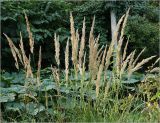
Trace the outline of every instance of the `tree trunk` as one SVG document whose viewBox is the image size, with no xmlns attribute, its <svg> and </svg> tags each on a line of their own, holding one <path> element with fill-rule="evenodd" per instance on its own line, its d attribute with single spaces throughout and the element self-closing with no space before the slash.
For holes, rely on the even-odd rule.
<svg viewBox="0 0 160 123">
<path fill-rule="evenodd" d="M 111 22 L 111 32 L 112 40 L 115 40 L 115 43 L 113 51 L 113 68 L 116 68 L 116 56 L 117 42 L 117 38 L 114 38 L 114 34 L 116 30 L 116 24 L 117 26 L 116 21 L 116 14 L 114 9 L 112 9 L 110 10 Z"/>
<path fill-rule="evenodd" d="M 111 33 L 112 39 L 113 41 L 114 33 L 116 30 L 116 15 L 114 10 L 112 8 L 110 12 L 111 20 Z M 117 46 L 117 41 L 115 41 L 115 49 Z"/>
</svg>

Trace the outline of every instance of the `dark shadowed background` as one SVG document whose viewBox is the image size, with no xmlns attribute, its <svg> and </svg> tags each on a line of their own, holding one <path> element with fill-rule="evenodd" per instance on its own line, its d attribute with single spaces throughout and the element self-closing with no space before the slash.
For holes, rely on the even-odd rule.
<svg viewBox="0 0 160 123">
<path fill-rule="evenodd" d="M 26 30 L 26 27 L 23 10 L 27 13 L 32 31 L 34 36 L 35 42 L 34 59 L 32 62 L 35 68 L 37 63 L 39 46 L 42 46 L 42 67 L 47 67 L 51 64 L 56 64 L 54 56 L 54 46 L 53 39 L 54 33 L 60 34 L 61 50 L 61 68 L 65 67 L 64 66 L 64 51 L 67 39 L 70 35 L 70 29 L 69 14 L 72 10 L 75 21 L 75 27 L 81 32 L 82 23 L 84 15 L 86 18 L 86 41 L 88 41 L 88 37 L 93 17 L 95 14 L 96 20 L 94 33 L 96 35 L 100 34 L 100 46 L 107 43 L 109 44 L 111 40 L 111 29 L 110 10 L 114 9 L 117 21 L 126 11 L 130 6 L 130 14 L 125 32 L 125 42 L 129 36 L 130 38 L 129 43 L 129 47 L 127 52 L 131 52 L 132 50 L 136 49 L 138 54 L 146 46 L 146 50 L 140 59 L 153 55 L 159 55 L 159 24 L 158 26 L 159 18 L 159 1 L 126 1 L 122 2 L 118 1 L 116 2 L 96 1 L 78 1 L 74 2 L 61 0 L 62 1 L 15 1 L 13 2 L 9 1 L 5 1 L 1 3 L 1 52 L 2 60 L 1 65 L 2 69 L 9 71 L 15 71 L 14 61 L 7 41 L 4 37 L 3 33 L 6 33 L 14 42 L 18 47 L 19 43 L 19 35 L 20 31 L 22 32 L 26 53 L 29 54 L 28 38 L 28 34 Z"/>
</svg>

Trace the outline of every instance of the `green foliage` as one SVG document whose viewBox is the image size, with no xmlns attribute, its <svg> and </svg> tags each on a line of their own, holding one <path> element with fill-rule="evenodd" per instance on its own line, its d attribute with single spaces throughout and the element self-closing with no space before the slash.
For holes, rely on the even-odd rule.
<svg viewBox="0 0 160 123">
<path fill-rule="evenodd" d="M 108 8 L 105 8 L 106 6 L 105 2 L 101 1 L 97 2 L 91 1 L 85 1 L 84 3 L 80 5 L 73 9 L 73 14 L 77 15 L 79 16 L 75 16 L 75 23 L 79 24 L 74 26 L 77 28 L 81 28 L 82 27 L 82 23 L 78 23 L 81 19 L 82 21 L 85 16 L 86 18 L 86 27 L 91 27 L 92 26 L 88 24 L 92 24 L 91 23 L 94 15 L 96 19 L 94 31 L 95 35 L 101 34 L 100 35 L 100 45 L 106 44 L 106 42 L 109 43 L 110 41 L 110 14 L 108 10 L 107 12 Z M 87 33 L 87 37 L 88 37 L 90 29 L 88 28 L 87 28 L 86 33 Z"/>
<path fill-rule="evenodd" d="M 55 33 L 53 32 L 59 32 L 60 29 L 61 31 L 61 26 L 64 25 L 66 25 L 66 18 L 64 18 L 69 10 L 69 4 L 67 4 L 64 2 L 35 2 L 23 2 L 19 1 L 15 2 L 7 1 L 2 3 L 2 15 L 1 22 L 2 20 L 2 25 L 8 22 L 13 23 L 15 23 L 15 27 L 14 29 L 9 31 L 10 32 L 5 31 L 8 27 L 10 30 L 9 25 L 7 28 L 3 28 L 5 33 L 12 33 L 12 31 L 16 29 L 15 36 L 19 35 L 19 32 L 22 31 L 24 35 L 24 38 L 27 38 L 26 26 L 24 18 L 24 14 L 23 11 L 25 10 L 29 18 L 29 19 L 33 33 L 35 37 L 35 41 L 37 42 L 46 40 L 48 38 L 53 36 L 51 35 Z M 65 28 L 63 28 L 63 32 L 65 32 Z"/>
<path fill-rule="evenodd" d="M 85 122 L 124 122 L 155 122 L 158 120 L 160 111 L 158 102 L 159 100 L 159 74 L 150 74 L 146 73 L 140 74 L 134 72 L 129 79 L 128 74 L 124 72 L 120 79 L 114 70 L 110 71 L 103 71 L 99 81 L 100 88 L 98 98 L 96 95 L 96 80 L 91 79 L 90 73 L 84 70 L 84 74 L 79 73 L 75 79 L 74 70 L 70 69 L 69 81 L 65 81 L 65 71 L 59 68 L 60 80 L 58 84 L 56 80 L 52 75 L 51 68 L 46 68 L 41 70 L 40 86 L 39 84 L 37 84 L 36 71 L 34 71 L 34 78 L 26 78 L 24 72 L 14 73 L 2 72 L 0 85 L 1 95 L 0 102 L 2 106 L 3 121 L 12 122 Z M 47 44 L 51 44 L 47 42 L 48 39 L 52 41 L 51 36 L 56 32 L 61 35 L 65 35 L 60 40 L 64 43 L 69 34 L 66 28 L 68 26 L 67 15 L 70 9 L 71 5 L 75 5 L 76 3 L 68 2 L 66 6 L 64 2 L 42 2 L 38 3 L 33 1 L 31 3 L 27 2 L 4 2 L 3 11 L 2 18 L 3 26 L 8 23 L 11 25 L 6 28 L 2 28 L 11 35 L 15 33 L 14 41 L 18 40 L 19 30 L 17 32 L 13 29 L 21 28 L 24 38 L 24 43 L 28 44 L 27 34 L 24 20 L 23 11 L 25 9 L 30 21 L 33 34 L 35 37 L 35 50 L 37 52 L 36 45 Z M 143 2 L 139 4 L 134 4 L 142 7 L 138 10 L 133 8 L 126 33 L 127 37 L 131 33 L 131 44 L 137 43 L 136 49 L 139 51 L 145 44 L 146 47 L 146 36 L 154 45 L 157 40 L 156 38 L 157 34 L 156 19 L 154 22 L 150 23 L 154 17 L 154 13 L 150 12 L 151 18 L 146 16 L 142 17 L 141 13 L 144 11 L 146 6 L 141 6 Z M 103 13 L 104 15 L 109 14 L 109 10 L 113 8 L 118 10 L 127 3 L 130 6 L 130 2 L 123 3 L 117 5 L 113 2 L 97 2 L 87 1 L 80 4 L 78 1 L 77 8 L 75 8 L 73 13 L 79 15 L 75 18 L 78 25 L 75 27 L 83 26 L 78 23 L 82 19 L 84 15 L 87 16 L 86 20 L 88 25 L 92 19 L 92 14 L 95 14 L 99 21 L 97 23 L 96 21 L 95 34 L 102 33 L 102 36 L 100 40 L 101 45 L 107 41 L 109 41 L 104 27 L 108 25 L 104 21 L 110 18 L 103 18 L 98 14 Z M 44 49 L 45 54 L 42 61 L 52 53 L 48 45 L 46 45 Z M 138 13 L 138 15 L 133 15 L 134 11 Z M 19 17 L 22 23 L 17 20 Z M 7 53 L 7 46 L 4 53 Z M 86 38 L 89 33 L 88 29 Z M 3 41 L 4 45 L 7 42 Z M 27 49 L 27 44 L 24 49 Z M 61 57 L 62 61 L 65 58 Z M 148 4 L 152 6 L 154 4 Z M 8 8 L 9 12 L 6 12 Z M 18 12 L 18 15 L 14 14 Z M 153 39 L 151 35 L 154 35 Z M 13 28 L 13 23 L 15 24 Z M 55 5 L 55 7 L 51 7 Z"/>
<path fill-rule="evenodd" d="M 35 58 L 37 58 L 37 52 L 40 45 L 41 45 L 43 50 L 46 54 L 43 58 L 46 63 L 54 63 L 53 54 L 54 50 L 53 46 L 53 39 L 54 33 L 61 35 L 60 37 L 60 41 L 64 43 L 65 43 L 69 35 L 69 12 L 71 8 L 71 7 L 70 3 L 62 1 L 61 2 L 55 1 L 49 2 L 51 1 L 38 1 L 40 2 L 35 1 L 29 2 L 31 1 L 15 1 L 17 2 L 9 1 L 3 1 L 1 11 L 2 9 L 1 16 L 1 26 L 2 32 L 7 34 L 7 35 L 12 37 L 13 41 L 18 45 L 20 32 L 21 30 L 24 42 L 25 48 L 26 49 L 28 49 L 28 34 L 26 30 L 26 23 L 24 17 L 24 11 L 25 11 L 29 19 L 31 30 L 33 33 L 34 39 L 37 46 L 35 51 Z M 2 57 L 3 57 L 2 62 L 2 68 L 9 68 L 7 69 L 13 68 L 14 64 L 6 61 L 12 61 L 11 56 L 10 50 L 8 49 L 8 45 L 2 34 Z M 26 50 L 27 54 L 29 53 L 29 50 Z M 62 46 L 62 52 L 63 50 L 64 46 L 63 48 Z"/>
<path fill-rule="evenodd" d="M 109 44 L 111 40 L 110 17 L 110 10 L 114 8 L 118 20 L 121 15 L 130 7 L 131 8 L 127 28 L 125 33 L 127 37 L 131 36 L 130 41 L 131 47 L 128 49 L 137 49 L 138 52 L 145 47 L 147 47 L 144 57 L 153 55 L 158 54 L 158 31 L 158 25 L 159 17 L 158 19 L 159 11 L 158 6 L 159 4 L 155 1 L 118 1 L 114 2 L 108 1 L 66 1 L 68 2 L 62 1 L 26 1 L 15 1 L 17 2 L 9 1 L 2 1 L 1 23 L 2 31 L 12 38 L 14 42 L 19 42 L 19 32 L 21 31 L 24 39 L 25 49 L 29 49 L 28 42 L 28 34 L 26 31 L 26 27 L 23 10 L 25 10 L 28 16 L 30 24 L 35 40 L 36 45 L 35 50 L 35 62 L 38 55 L 38 49 L 41 44 L 42 48 L 46 55 L 42 55 L 43 59 L 42 67 L 48 67 L 48 64 L 55 64 L 53 53 L 54 53 L 53 46 L 53 36 L 55 32 L 60 35 L 60 42 L 64 44 L 61 48 L 61 52 L 63 53 L 65 44 L 68 37 L 70 35 L 69 30 L 69 12 L 73 10 L 73 15 L 75 15 L 75 25 L 77 29 L 82 27 L 82 23 L 80 23 L 83 19 L 85 15 L 86 19 L 86 27 L 89 27 L 90 27 L 94 14 L 96 18 L 95 29 L 94 33 L 97 35 L 100 34 L 100 45 L 106 44 L 106 42 Z M 14 70 L 14 63 L 9 61 L 13 61 L 8 45 L 2 34 L 2 69 L 6 69 L 12 71 Z M 86 33 L 86 39 L 88 39 L 90 29 L 87 28 Z M 64 67 L 63 54 L 61 57 L 61 67 Z M 26 50 L 27 54 L 29 54 L 29 50 Z M 79 31 L 81 35 L 81 30 L 79 30 Z M 140 35 L 144 35 L 143 37 Z"/>
<path fill-rule="evenodd" d="M 82 78 L 85 78 L 83 82 L 82 81 L 81 75 L 79 75 L 79 79 L 74 78 L 71 73 L 70 76 L 69 83 L 66 83 L 65 79 L 61 75 L 61 82 L 59 88 L 60 94 L 61 95 L 57 96 L 57 87 L 56 83 L 50 74 L 46 74 L 49 77 L 41 78 L 41 82 L 40 86 L 34 84 L 36 80 L 30 78 L 26 79 L 23 72 L 19 73 L 14 73 L 10 74 L 6 72 L 3 72 L 1 78 L 4 87 L 0 87 L 1 93 L 1 97 L 0 101 L 2 104 L 3 118 L 7 121 L 13 121 L 14 115 L 18 116 L 14 121 L 33 121 L 39 122 L 68 121 L 76 122 L 85 121 L 103 122 L 122 121 L 129 121 L 127 122 L 136 121 L 146 121 L 146 118 L 142 118 L 147 116 L 149 112 L 153 112 L 152 113 L 150 121 L 154 121 L 157 119 L 156 112 L 159 112 L 157 108 L 152 107 L 151 111 L 148 110 L 145 102 L 150 103 L 150 101 L 157 102 L 159 98 L 159 93 L 157 90 L 156 94 L 153 90 L 157 86 L 158 78 L 158 74 L 147 74 L 144 78 L 144 75 L 136 73 L 132 75 L 130 80 L 125 81 L 125 75 L 120 84 L 120 80 L 113 78 L 109 90 L 108 95 L 104 100 L 103 93 L 103 88 L 104 84 L 102 79 L 100 86 L 101 92 L 99 99 L 96 99 L 95 86 L 95 82 L 90 80 L 87 74 Z M 42 70 L 42 75 L 48 73 L 49 68 Z M 108 71 L 107 78 L 109 79 L 113 73 L 112 71 Z M 144 112 L 138 116 L 135 115 L 140 111 Z M 145 81 L 145 83 L 141 83 L 141 81 Z M 145 98 L 146 94 L 148 98 Z M 156 102 L 154 105 L 157 106 Z M 144 98 L 140 97 L 143 96 Z M 116 119 L 115 114 L 117 117 Z M 155 119 L 152 118 L 155 117 Z"/>
<path fill-rule="evenodd" d="M 130 11 L 129 18 L 125 32 L 125 34 L 126 38 L 130 37 L 129 43 L 130 43 L 129 51 L 133 51 L 135 49 L 139 52 L 145 47 L 147 48 L 144 54 L 141 59 L 152 55 L 154 54 L 159 55 L 159 39 L 158 35 L 159 31 L 158 25 L 159 19 L 159 14 L 158 3 L 155 1 L 132 1 L 126 0 L 128 1 L 118 1 L 114 2 L 102 1 L 97 2 L 93 1 L 87 1 L 82 4 L 74 9 L 75 14 L 79 15 L 75 17 L 77 23 L 81 20 L 82 20 L 84 16 L 89 17 L 90 17 L 90 19 L 86 19 L 86 23 L 91 23 L 91 20 L 95 14 L 96 19 L 95 28 L 95 34 L 100 34 L 100 43 L 101 45 L 107 43 L 105 42 L 109 43 L 111 39 L 110 18 L 110 9 L 114 9 L 116 13 L 117 19 L 118 20 L 126 10 L 130 7 Z M 77 26 L 81 26 L 79 23 Z M 89 30 L 87 30 L 87 31 L 89 35 Z M 125 41 L 128 39 L 124 40 Z"/>
<path fill-rule="evenodd" d="M 130 48 L 128 48 L 132 51 L 134 49 L 136 49 L 138 53 L 139 52 L 145 47 L 147 48 L 145 53 L 144 56 L 147 57 L 152 55 L 153 54 L 151 53 L 159 55 L 158 54 L 159 50 L 157 49 L 159 49 L 158 42 L 159 44 L 158 33 L 159 28 L 158 27 L 158 23 L 151 23 L 143 17 L 139 16 L 132 16 L 129 18 L 126 34 L 129 35 L 130 35 Z"/>
</svg>

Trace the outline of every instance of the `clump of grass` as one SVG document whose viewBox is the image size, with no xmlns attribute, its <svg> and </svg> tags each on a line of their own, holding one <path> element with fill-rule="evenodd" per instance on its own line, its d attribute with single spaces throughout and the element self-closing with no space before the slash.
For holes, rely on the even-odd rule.
<svg viewBox="0 0 160 123">
<path fill-rule="evenodd" d="M 78 66 L 78 62 L 77 58 L 78 52 L 79 38 L 78 30 L 75 31 L 74 24 L 74 22 L 73 17 L 71 12 L 70 14 L 70 27 L 71 37 L 72 51 L 72 59 L 74 67 L 75 73 L 76 78 L 77 78 Z"/>
<path fill-rule="evenodd" d="M 80 44 L 79 57 L 79 68 L 82 68 L 82 64 L 84 64 L 82 62 L 84 53 L 85 43 L 85 19 L 84 17 L 82 31 L 82 35 Z"/>
<path fill-rule="evenodd" d="M 59 92 L 60 85 L 60 81 L 59 70 L 56 68 L 51 66 L 51 68 L 54 79 L 56 82 L 58 95 L 60 95 L 60 90 Z"/>
<path fill-rule="evenodd" d="M 59 69 L 60 61 L 60 57 L 59 59 L 60 53 L 60 49 L 59 36 L 57 37 L 55 33 L 54 37 L 55 49 L 55 58 Z"/>
<path fill-rule="evenodd" d="M 69 76 L 69 40 L 68 38 L 67 43 L 65 53 L 65 70 L 66 82 L 68 82 Z"/>
<path fill-rule="evenodd" d="M 31 69 L 30 60 L 30 55 L 28 59 L 25 53 L 23 44 L 21 32 L 20 34 L 20 38 L 21 36 L 20 43 L 20 48 L 21 52 L 19 51 L 17 47 L 16 47 L 11 39 L 5 34 L 4 34 L 6 37 L 9 43 L 10 49 L 11 47 L 12 54 L 16 62 L 15 65 L 17 69 L 19 69 L 19 65 L 17 57 L 17 55 L 21 63 L 24 67 L 24 68 L 26 71 L 26 78 L 31 77 L 33 78 L 32 67 Z"/>
<path fill-rule="evenodd" d="M 100 48 L 98 43 L 100 36 L 99 34 L 95 39 L 94 32 L 95 16 L 93 19 L 89 37 L 89 58 L 86 57 L 85 44 L 86 40 L 85 29 L 85 17 L 83 21 L 82 36 L 80 41 L 78 30 L 75 31 L 73 17 L 71 12 L 70 15 L 70 28 L 71 36 L 72 37 L 68 38 L 65 51 L 65 82 L 72 82 L 67 84 L 67 88 L 71 89 L 69 92 L 71 93 L 70 97 L 73 100 L 69 102 L 74 104 L 76 110 L 71 110 L 63 109 L 64 106 L 65 108 L 64 99 L 61 103 L 62 98 L 59 98 L 56 100 L 58 104 L 55 111 L 59 113 L 56 114 L 58 121 L 62 122 L 66 121 L 63 118 L 62 113 L 70 113 L 70 111 L 72 116 L 68 115 L 71 117 L 77 116 L 77 119 L 67 119 L 70 121 L 82 121 L 79 119 L 83 118 L 83 121 L 92 121 L 96 122 L 101 121 L 105 122 L 108 121 L 125 121 L 128 115 L 132 113 L 139 107 L 134 105 L 139 101 L 141 101 L 138 96 L 130 94 L 128 89 L 125 96 L 122 80 L 123 82 L 123 75 L 127 73 L 128 81 L 129 81 L 132 74 L 140 69 L 146 63 L 155 57 L 155 55 L 138 62 L 140 55 L 144 52 L 144 48 L 135 59 L 136 50 L 132 51 L 128 56 L 126 55 L 128 43 L 128 40 L 123 51 L 122 50 L 124 30 L 126 25 L 127 19 L 129 15 L 129 9 L 127 13 L 122 16 L 117 25 L 116 30 L 114 33 L 114 37 L 111 42 L 109 46 L 103 46 Z M 16 47 L 11 39 L 5 34 L 10 46 L 12 54 L 16 63 L 15 64 L 16 68 L 19 69 L 18 59 L 24 67 L 26 74 L 26 78 L 34 78 L 31 65 L 30 64 L 30 54 L 27 58 L 24 48 L 22 39 L 22 35 L 20 32 L 20 50 Z M 67 99 L 68 95 L 63 94 L 61 91 L 61 86 L 63 86 L 63 79 L 61 79 L 61 75 L 59 67 L 60 63 L 60 49 L 59 36 L 57 37 L 55 33 L 54 37 L 55 51 L 55 57 L 58 67 L 51 65 L 51 69 L 54 81 L 56 82 L 56 90 L 58 94 L 58 97 L 62 95 Z M 27 26 L 27 30 L 29 34 L 29 38 L 30 50 L 33 54 L 34 46 L 34 40 L 31 33 L 28 19 L 26 13 L 25 16 Z M 38 86 L 42 84 L 40 81 L 40 77 L 41 65 L 42 57 L 41 48 L 40 46 L 39 53 L 38 68 L 36 77 Z M 74 73 L 70 70 L 69 66 L 69 38 L 71 40 L 72 57 L 72 61 L 74 68 Z M 152 66 L 151 72 L 159 71 L 159 67 L 152 68 L 160 59 L 157 59 L 155 63 Z M 50 92 L 45 92 L 45 104 L 48 110 L 48 93 Z M 108 67 L 112 64 L 110 63 L 114 63 L 113 68 L 110 75 L 108 75 Z M 86 72 L 86 59 L 90 60 L 88 66 L 89 70 Z M 78 78 L 79 73 L 81 76 L 81 80 L 80 87 L 76 88 L 79 83 Z M 75 80 L 70 80 L 70 73 L 75 75 Z M 86 75 L 88 72 L 90 76 L 88 80 L 86 80 Z M 51 100 L 51 101 L 55 107 L 54 102 L 55 101 Z M 120 25 L 122 25 L 122 29 L 120 31 Z M 118 40 L 118 35 L 120 32 L 120 37 Z M 117 45 L 116 50 L 115 47 L 116 43 Z M 33 97 L 35 101 L 37 99 Z M 76 94 L 71 94 L 74 92 Z"/>
</svg>

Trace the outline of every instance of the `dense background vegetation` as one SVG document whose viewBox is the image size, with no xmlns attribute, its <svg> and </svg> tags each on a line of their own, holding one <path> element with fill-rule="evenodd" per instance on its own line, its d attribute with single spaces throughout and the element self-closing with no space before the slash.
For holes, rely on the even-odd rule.
<svg viewBox="0 0 160 123">
<path fill-rule="evenodd" d="M 157 68 L 160 58 L 157 59 L 159 42 L 158 41 L 158 17 L 159 9 L 158 2 L 140 1 L 127 1 L 123 2 L 99 1 L 35 1 L 6 1 L 2 2 L 1 24 L 2 28 L 1 38 L 2 42 L 2 66 L 0 88 L 0 102 L 1 106 L 0 115 L 1 122 L 93 122 L 160 122 L 160 88 L 159 84 L 160 76 L 160 67 Z M 114 20 L 118 22 L 116 32 L 113 39 L 113 34 L 116 24 Z M 100 50 L 100 46 L 105 45 L 109 46 Z M 142 69 L 147 62 L 148 68 Z M 128 49 L 126 43 L 129 37 L 129 42 Z M 56 37 L 55 33 L 60 36 L 60 40 Z M 85 15 L 86 22 L 82 21 Z M 96 19 L 94 27 L 94 15 Z M 147 51 L 142 50 L 145 46 Z M 20 39 L 21 35 L 21 30 L 23 38 Z M 96 37 L 100 34 L 100 39 Z M 122 32 L 125 27 L 125 33 Z M 15 64 L 18 71 L 18 73 L 15 68 Z M 126 23 L 127 17 L 129 22 Z M 69 36 L 70 40 L 66 41 Z M 81 39 L 78 45 L 79 38 Z M 118 43 L 115 42 L 118 38 Z M 80 29 L 77 31 L 74 29 Z"/>
<path fill-rule="evenodd" d="M 53 56 L 54 52 L 53 41 L 53 36 L 55 32 L 60 35 L 60 42 L 65 44 L 61 47 L 61 51 L 63 54 L 67 38 L 70 35 L 69 30 L 69 12 L 72 11 L 75 18 L 75 25 L 77 29 L 82 27 L 82 21 L 84 16 L 86 17 L 87 35 L 88 35 L 94 14 L 96 18 L 95 30 L 95 34 L 100 34 L 100 44 L 110 43 L 111 39 L 111 33 L 110 10 L 114 8 L 116 12 L 117 21 L 130 6 L 131 9 L 126 31 L 125 30 L 125 35 L 126 41 L 128 37 L 130 37 L 129 46 L 129 51 L 135 49 L 139 52 L 141 50 L 145 47 L 147 47 L 147 49 L 141 58 L 153 55 L 158 55 L 159 48 L 159 44 L 158 33 L 159 33 L 158 26 L 159 17 L 158 15 L 159 11 L 158 6 L 158 1 L 141 1 L 109 2 L 101 1 L 97 2 L 91 1 L 75 1 L 77 2 L 69 1 L 66 2 L 62 0 L 63 1 L 38 1 L 40 2 L 32 1 L 29 2 L 25 1 L 18 1 L 14 2 L 10 1 L 6 1 L 2 2 L 1 22 L 2 52 L 2 68 L 10 71 L 14 71 L 14 61 L 11 54 L 8 44 L 2 33 L 6 33 L 8 36 L 12 37 L 13 41 L 18 45 L 19 37 L 19 32 L 21 31 L 24 38 L 25 44 L 25 50 L 29 49 L 27 43 L 28 42 L 24 17 L 23 11 L 25 10 L 29 18 L 30 23 L 32 31 L 34 35 L 36 45 L 35 49 L 35 62 L 37 59 L 38 48 L 41 44 L 43 53 L 42 57 L 42 66 L 46 67 L 51 64 L 55 64 L 55 60 Z M 64 57 L 62 54 L 61 58 L 62 62 L 61 67 L 64 68 Z M 29 50 L 26 52 L 29 53 Z"/>
</svg>

